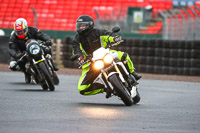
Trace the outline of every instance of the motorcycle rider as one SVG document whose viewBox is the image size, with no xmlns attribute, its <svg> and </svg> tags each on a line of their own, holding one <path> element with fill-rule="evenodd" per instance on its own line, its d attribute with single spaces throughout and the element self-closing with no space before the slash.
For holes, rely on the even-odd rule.
<svg viewBox="0 0 200 133">
<path fill-rule="evenodd" d="M 79 56 L 77 60 L 78 60 L 79 64 L 85 63 L 84 62 L 85 58 L 86 59 L 87 55 L 91 54 L 97 49 L 101 47 L 106 47 L 108 41 L 113 42 L 118 42 L 121 38 L 122 37 L 116 35 L 109 37 L 110 32 L 106 30 L 102 30 L 95 28 L 94 27 L 94 23 L 93 18 L 87 15 L 81 15 L 77 20 L 76 24 L 76 28 L 78 33 L 72 42 L 73 48 L 73 54 L 78 54 Z M 99 83 L 93 83 L 93 82 L 99 74 L 101 72 L 93 69 L 92 67 L 88 67 L 86 63 L 85 65 L 82 66 L 83 71 L 78 83 L 78 89 L 81 95 L 94 95 L 100 93 L 106 92 L 106 98 L 110 97 L 111 93 L 107 91 L 109 90 L 103 87 L 105 86 Z M 134 71 L 133 63 L 132 62 L 128 54 L 124 52 L 114 50 L 110 50 L 110 51 L 118 54 L 118 58 L 122 61 L 128 60 L 127 67 L 128 68 L 130 73 L 131 73 L 130 76 L 134 83 L 136 83 L 141 77 L 141 75 L 140 75 Z"/>
<path fill-rule="evenodd" d="M 9 39 L 9 53 L 11 57 L 11 59 L 9 67 L 12 71 L 22 71 L 25 75 L 25 82 L 29 84 L 31 79 L 29 73 L 26 72 L 25 65 L 27 61 L 26 59 L 22 60 L 21 62 L 17 63 L 17 60 L 21 58 L 26 50 L 26 44 L 25 46 L 26 41 L 30 39 L 34 39 L 39 40 L 45 42 L 44 46 L 45 45 L 46 46 L 45 51 L 46 54 L 48 54 L 52 55 L 51 51 L 51 47 L 50 47 L 52 44 L 50 37 L 46 34 L 42 33 L 39 29 L 32 27 L 28 27 L 27 21 L 23 18 L 19 18 L 15 21 L 14 26 L 14 30 L 13 30 Z M 55 71 L 58 71 L 58 69 L 56 65 L 52 62 Z"/>
</svg>

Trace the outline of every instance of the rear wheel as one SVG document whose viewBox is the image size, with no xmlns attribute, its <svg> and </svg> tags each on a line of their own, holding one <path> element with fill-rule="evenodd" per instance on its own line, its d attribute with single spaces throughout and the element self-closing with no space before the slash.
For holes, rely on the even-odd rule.
<svg viewBox="0 0 200 133">
<path fill-rule="evenodd" d="M 55 89 L 55 87 L 52 79 L 48 70 L 47 69 L 46 65 L 42 62 L 40 62 L 39 65 L 41 72 L 45 78 L 46 81 L 49 89 L 51 90 L 49 91 L 54 91 Z"/>
<path fill-rule="evenodd" d="M 119 74 L 114 74 L 110 76 L 109 79 L 108 79 L 113 86 L 118 95 L 124 103 L 126 106 L 131 106 L 133 104 L 133 100 L 129 92 L 122 82 L 118 75 Z"/>
</svg>

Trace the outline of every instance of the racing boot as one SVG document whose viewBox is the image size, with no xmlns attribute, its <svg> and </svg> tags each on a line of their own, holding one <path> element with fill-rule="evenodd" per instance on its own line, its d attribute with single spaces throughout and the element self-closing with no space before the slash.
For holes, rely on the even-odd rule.
<svg viewBox="0 0 200 133">
<path fill-rule="evenodd" d="M 59 69 L 55 64 L 53 61 L 51 52 L 48 54 L 46 54 L 46 58 L 49 59 L 53 67 L 54 71 L 58 71 Z"/>
<path fill-rule="evenodd" d="M 127 81 L 131 87 L 134 86 L 136 86 L 138 84 L 137 81 L 133 75 L 134 74 L 129 74 Z"/>
<path fill-rule="evenodd" d="M 53 67 L 54 71 L 58 71 L 60 69 L 52 62 Z"/>
<path fill-rule="evenodd" d="M 131 74 L 129 74 L 129 76 L 127 80 L 129 84 L 129 90 L 132 98 L 134 98 L 137 94 L 137 87 L 138 83 L 134 76 Z"/>
<path fill-rule="evenodd" d="M 133 98 L 137 95 L 138 91 L 137 90 L 137 86 L 133 86 L 130 92 L 131 94 L 132 99 Z"/>
<path fill-rule="evenodd" d="M 25 79 L 25 83 L 28 84 L 31 82 L 31 75 L 29 73 L 25 72 L 24 71 Z"/>
<path fill-rule="evenodd" d="M 139 80 L 142 76 L 134 71 L 132 74 L 135 78 L 137 80 Z"/>
<path fill-rule="evenodd" d="M 59 69 L 53 61 L 53 59 L 50 59 L 51 62 L 53 67 L 54 71 L 58 71 Z"/>
</svg>

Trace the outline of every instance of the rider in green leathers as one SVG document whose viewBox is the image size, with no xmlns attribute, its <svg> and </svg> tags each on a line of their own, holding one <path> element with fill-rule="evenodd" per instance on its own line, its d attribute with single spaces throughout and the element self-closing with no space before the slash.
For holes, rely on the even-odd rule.
<svg viewBox="0 0 200 133">
<path fill-rule="evenodd" d="M 78 60 L 80 64 L 83 63 L 87 56 L 91 54 L 96 50 L 101 47 L 105 47 L 107 46 L 107 42 L 118 42 L 118 40 L 122 38 L 121 37 L 116 35 L 111 36 L 113 37 L 109 37 L 110 32 L 106 30 L 102 30 L 94 28 L 94 23 L 93 18 L 87 15 L 81 15 L 77 20 L 76 26 L 78 34 L 77 34 L 72 42 L 73 48 L 73 54 L 78 54 L 79 56 Z M 108 99 L 109 95 L 109 94 L 103 84 L 97 83 L 93 83 L 93 82 L 99 74 L 100 70 L 98 71 L 89 66 L 89 63 L 86 64 L 82 66 L 83 71 L 78 83 L 78 89 L 81 95 L 94 95 L 100 93 L 107 92 L 106 98 L 107 97 Z M 141 75 L 140 75 L 134 71 L 133 63 L 132 62 L 128 54 L 124 52 L 114 50 L 110 50 L 110 52 L 113 52 L 117 54 L 120 61 L 124 61 L 127 60 L 127 66 L 131 75 L 134 75 L 132 76 L 134 79 L 136 83 L 141 77 Z"/>
</svg>

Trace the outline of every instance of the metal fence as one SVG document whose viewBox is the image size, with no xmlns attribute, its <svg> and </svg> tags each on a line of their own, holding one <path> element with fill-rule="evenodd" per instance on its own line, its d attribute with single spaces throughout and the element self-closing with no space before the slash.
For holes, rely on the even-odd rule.
<svg viewBox="0 0 200 133">
<path fill-rule="evenodd" d="M 193 8 L 190 7 L 189 9 L 191 10 L 194 15 L 193 16 L 189 13 L 188 12 L 186 8 L 179 8 L 171 10 L 167 10 L 163 12 L 159 12 L 159 14 L 163 19 L 163 28 L 162 33 L 163 39 L 168 40 L 200 40 L 200 20 L 199 15 L 195 12 Z M 196 9 L 200 10 L 197 6 Z"/>
<path fill-rule="evenodd" d="M 133 15 L 127 14 L 123 16 L 117 16 L 118 18 L 113 20 L 112 17 L 117 17 L 112 14 L 108 14 L 110 15 L 105 17 L 107 17 L 109 21 L 106 21 L 103 16 L 100 20 L 97 18 L 96 22 L 96 26 L 98 26 L 98 28 L 110 30 L 110 28 L 114 27 L 115 26 L 120 26 L 122 32 L 136 33 L 140 30 L 142 30 L 146 28 L 145 26 L 149 24 L 148 22 L 154 22 L 158 19 L 163 22 L 163 26 L 160 33 L 158 33 L 162 35 L 162 39 L 167 40 L 200 40 L 200 18 L 198 13 L 191 7 L 181 7 L 177 8 L 174 8 L 170 10 L 159 11 L 157 16 L 153 18 L 151 12 L 147 11 L 143 8 L 140 9 L 143 13 L 142 18 L 142 22 L 138 23 L 130 22 L 129 20 L 133 21 Z M 200 9 L 197 5 L 195 8 L 200 12 Z M 123 10 L 128 7 L 121 7 L 121 11 L 124 11 Z M 189 13 L 187 9 L 191 9 L 189 10 L 194 14 Z"/>
</svg>

